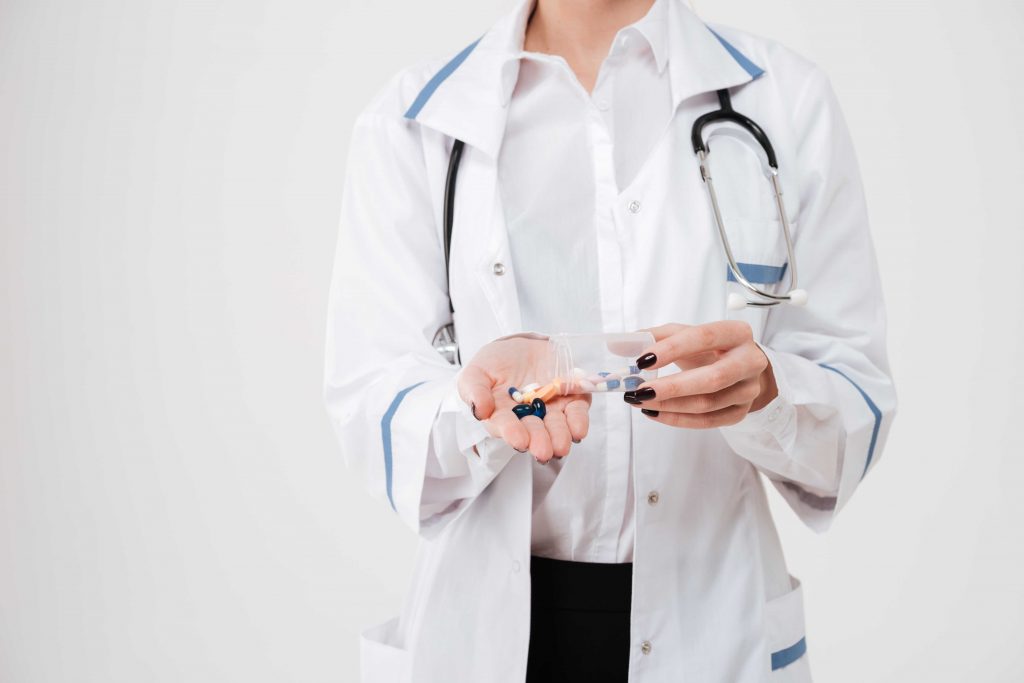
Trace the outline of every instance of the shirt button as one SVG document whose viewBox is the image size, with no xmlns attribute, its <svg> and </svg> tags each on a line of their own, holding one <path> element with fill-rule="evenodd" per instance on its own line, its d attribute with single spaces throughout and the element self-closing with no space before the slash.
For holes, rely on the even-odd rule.
<svg viewBox="0 0 1024 683">
<path fill-rule="evenodd" d="M 628 204 L 628 209 L 631 213 L 635 214 L 639 212 L 641 207 L 641 203 L 637 200 L 633 200 Z"/>
<path fill-rule="evenodd" d="M 659 493 L 656 491 L 651 491 L 647 497 L 647 502 L 652 505 L 657 504 L 659 500 Z"/>
<path fill-rule="evenodd" d="M 521 563 L 517 560 L 513 560 L 512 565 L 512 571 L 516 573 L 520 571 L 521 567 Z"/>
<path fill-rule="evenodd" d="M 645 655 L 650 654 L 652 647 L 650 641 L 644 640 L 641 645 L 641 652 Z"/>
<path fill-rule="evenodd" d="M 607 111 L 609 108 L 609 104 L 607 99 L 601 98 L 596 101 L 596 106 L 599 110 L 603 111 Z"/>
<path fill-rule="evenodd" d="M 494 264 L 492 269 L 493 273 L 497 276 L 502 276 L 505 272 L 505 268 L 504 264 L 498 262 Z"/>
</svg>

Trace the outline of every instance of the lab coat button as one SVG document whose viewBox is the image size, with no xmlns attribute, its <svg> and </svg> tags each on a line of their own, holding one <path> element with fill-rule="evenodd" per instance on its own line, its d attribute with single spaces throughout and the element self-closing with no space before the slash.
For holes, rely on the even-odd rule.
<svg viewBox="0 0 1024 683">
<path fill-rule="evenodd" d="M 647 500 L 650 505 L 654 505 L 658 503 L 659 499 L 659 493 L 656 491 L 652 491 L 647 495 Z"/>
<path fill-rule="evenodd" d="M 640 211 L 641 205 L 638 200 L 634 200 L 629 203 L 628 208 L 629 211 L 634 214 L 638 213 Z"/>
<path fill-rule="evenodd" d="M 602 99 L 597 100 L 596 105 L 599 110 L 604 111 L 609 110 L 609 104 L 607 100 L 602 98 Z"/>
<path fill-rule="evenodd" d="M 651 652 L 652 646 L 649 641 L 644 640 L 641 645 L 641 651 L 645 656 Z"/>
<path fill-rule="evenodd" d="M 521 563 L 517 560 L 513 560 L 512 565 L 512 571 L 516 573 L 520 571 L 521 567 Z"/>
<path fill-rule="evenodd" d="M 505 268 L 504 264 L 498 262 L 494 264 L 492 269 L 494 274 L 497 276 L 502 276 L 505 272 Z"/>
</svg>

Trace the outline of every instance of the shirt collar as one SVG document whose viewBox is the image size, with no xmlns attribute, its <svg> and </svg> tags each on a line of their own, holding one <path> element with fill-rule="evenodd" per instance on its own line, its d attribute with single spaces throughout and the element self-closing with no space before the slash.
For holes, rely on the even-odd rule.
<svg viewBox="0 0 1024 683">
<path fill-rule="evenodd" d="M 517 78 L 523 37 L 528 19 L 536 0 L 515 0 L 513 8 L 479 38 L 456 54 L 423 84 L 407 95 L 408 108 L 404 116 L 480 149 L 495 158 L 501 145 L 509 100 Z M 642 33 L 650 43 L 660 69 L 669 68 L 674 111 L 682 101 L 694 95 L 743 84 L 760 76 L 764 70 L 700 19 L 682 0 L 656 0 L 650 12 L 629 27 Z"/>
<path fill-rule="evenodd" d="M 668 5 L 675 0 L 655 0 L 648 12 L 638 20 L 620 29 L 612 41 L 613 49 L 620 37 L 632 32 L 638 33 L 648 44 L 654 56 L 658 73 L 662 73 L 667 65 L 668 57 Z M 523 49 L 526 28 L 537 0 L 520 0 L 510 13 L 511 23 L 509 30 L 501 34 L 504 40 L 504 47 L 508 52 L 508 59 L 517 61 L 526 55 Z M 504 68 L 503 72 L 501 97 L 503 103 L 507 104 L 511 97 L 515 84 L 517 69 Z"/>
</svg>

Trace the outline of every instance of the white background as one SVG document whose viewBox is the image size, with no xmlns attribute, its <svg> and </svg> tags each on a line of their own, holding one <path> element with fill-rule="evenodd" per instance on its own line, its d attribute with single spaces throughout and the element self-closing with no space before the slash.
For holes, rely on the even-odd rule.
<svg viewBox="0 0 1024 683">
<path fill-rule="evenodd" d="M 195 0 L 1 0 L 0 25 L 0 682 L 346 682 L 356 679 L 358 630 L 396 613 L 408 581 L 415 541 L 386 506 L 372 504 L 342 465 L 320 398 L 325 301 L 348 141 L 355 113 L 394 71 L 418 59 L 452 52 L 479 36 L 508 6 L 502 1 Z M 699 0 L 701 16 L 776 38 L 822 65 L 831 76 L 857 144 L 885 286 L 900 411 L 882 459 L 829 533 L 815 537 L 779 504 L 776 511 L 791 568 L 806 586 L 809 654 L 818 681 L 1024 681 L 1024 533 L 1024 444 L 1021 414 L 1024 254 L 1023 7 L 1017 0 L 951 1 L 841 0 Z"/>
</svg>

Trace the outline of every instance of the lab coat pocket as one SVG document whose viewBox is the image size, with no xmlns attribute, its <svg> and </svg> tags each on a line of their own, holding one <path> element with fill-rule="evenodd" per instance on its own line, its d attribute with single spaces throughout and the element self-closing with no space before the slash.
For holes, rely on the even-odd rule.
<svg viewBox="0 0 1024 683">
<path fill-rule="evenodd" d="M 789 265 L 782 223 L 777 219 L 771 220 L 736 220 L 730 225 L 725 225 L 733 254 L 742 275 L 753 284 L 770 292 L 774 292 L 779 282 L 787 281 Z M 734 277 L 726 262 L 724 275 L 728 281 L 734 282 Z M 794 225 L 791 221 L 789 229 L 794 230 Z"/>
<path fill-rule="evenodd" d="M 360 634 L 360 666 L 362 683 L 411 683 L 410 652 L 398 645 L 398 617 L 394 617 L 386 621 L 366 629 Z"/>
<path fill-rule="evenodd" d="M 797 578 L 790 576 L 792 590 L 767 602 L 765 610 L 765 637 L 770 660 L 767 664 L 771 672 L 767 680 L 791 683 L 809 683 L 811 679 L 808 657 L 806 653 L 806 642 L 802 586 Z"/>
</svg>

